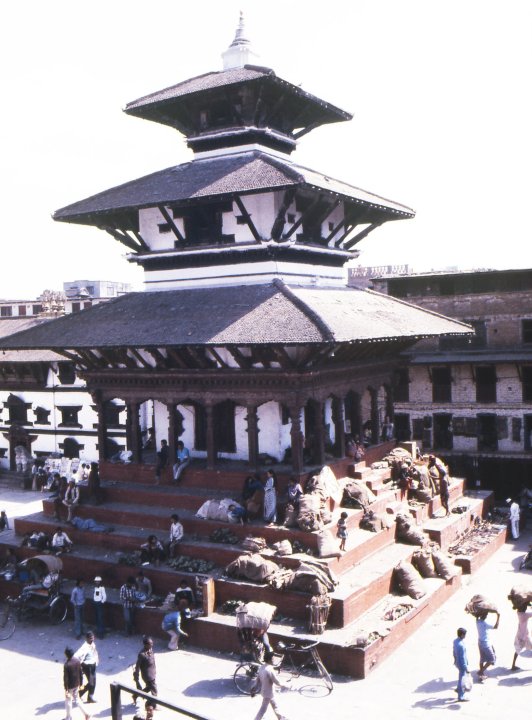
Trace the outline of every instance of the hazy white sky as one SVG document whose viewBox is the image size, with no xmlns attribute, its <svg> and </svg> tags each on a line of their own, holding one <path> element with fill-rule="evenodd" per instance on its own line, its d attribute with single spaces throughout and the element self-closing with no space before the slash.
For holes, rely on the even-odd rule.
<svg viewBox="0 0 532 720">
<path fill-rule="evenodd" d="M 84 278 L 141 282 L 139 271 L 124 260 L 126 250 L 102 231 L 51 221 L 52 211 L 115 185 L 191 159 L 180 134 L 169 128 L 127 116 L 120 111 L 128 101 L 202 73 L 222 68 L 220 54 L 232 42 L 240 8 L 245 12 L 247 31 L 262 64 L 272 67 L 277 74 L 355 115 L 353 121 L 319 129 L 301 139 L 293 160 L 414 208 L 416 219 L 390 223 L 374 232 L 362 244 L 361 264 L 409 263 L 419 269 L 447 267 L 532 267 L 529 221 L 532 162 L 531 36 L 532 4 L 529 0 L 329 0 L 322 2 L 303 0 L 204 0 L 194 3 L 171 0 L 21 0 L 3 5 L 0 56 L 2 67 L 1 160 L 2 214 L 0 298 L 33 298 L 45 288 L 60 288 L 64 280 Z"/>
</svg>

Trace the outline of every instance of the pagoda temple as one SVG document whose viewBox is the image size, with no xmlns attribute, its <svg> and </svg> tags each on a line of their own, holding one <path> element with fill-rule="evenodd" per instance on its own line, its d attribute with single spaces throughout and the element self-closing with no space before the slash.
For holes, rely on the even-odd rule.
<svg viewBox="0 0 532 720">
<path fill-rule="evenodd" d="M 101 228 L 129 249 L 128 260 L 143 267 L 146 291 L 131 293 L 110 302 L 9 337 L 2 345 L 11 349 L 51 349 L 75 363 L 96 403 L 99 462 L 120 450 L 130 450 L 133 466 L 142 466 L 144 439 L 149 431 L 157 446 L 167 438 L 172 458 L 179 438 L 209 470 L 228 460 L 242 461 L 246 467 L 257 468 L 263 458 L 287 464 L 295 474 L 345 455 L 345 436 L 369 427 L 376 443 L 384 417 L 393 413 L 392 394 L 395 362 L 399 353 L 423 337 L 469 333 L 468 326 L 378 293 L 346 287 L 345 264 L 358 256 L 357 243 L 384 223 L 412 218 L 415 213 L 407 207 L 295 163 L 291 157 L 301 137 L 322 125 L 350 120 L 352 115 L 277 76 L 273 70 L 256 64 L 241 18 L 234 40 L 223 55 L 223 69 L 201 75 L 128 103 L 126 114 L 173 127 L 183 135 L 194 157 L 188 162 L 131 181 L 57 210 L 54 220 Z M 126 406 L 127 447 L 117 446 L 109 431 L 121 422 L 118 408 Z"/>
</svg>

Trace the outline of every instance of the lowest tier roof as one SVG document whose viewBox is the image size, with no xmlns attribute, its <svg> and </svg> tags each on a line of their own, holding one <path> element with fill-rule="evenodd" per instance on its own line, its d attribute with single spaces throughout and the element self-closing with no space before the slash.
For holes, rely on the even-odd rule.
<svg viewBox="0 0 532 720">
<path fill-rule="evenodd" d="M 397 299 L 371 291 L 348 288 L 317 288 L 285 285 L 281 280 L 274 280 L 271 284 L 132 293 L 72 315 L 68 315 L 0 340 L 0 349 L 66 349 L 104 347 L 153 347 L 199 345 L 251 345 L 274 344 L 296 345 L 305 344 L 364 342 L 454 334 L 472 333 L 468 325 L 416 307 Z"/>
</svg>

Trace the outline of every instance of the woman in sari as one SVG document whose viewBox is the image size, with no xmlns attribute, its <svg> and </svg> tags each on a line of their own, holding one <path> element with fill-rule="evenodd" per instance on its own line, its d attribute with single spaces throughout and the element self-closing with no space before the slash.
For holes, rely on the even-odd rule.
<svg viewBox="0 0 532 720">
<path fill-rule="evenodd" d="M 277 480 L 273 470 L 267 470 L 266 479 L 264 485 L 264 498 L 263 517 L 265 522 L 271 524 L 276 521 L 277 511 Z"/>
</svg>

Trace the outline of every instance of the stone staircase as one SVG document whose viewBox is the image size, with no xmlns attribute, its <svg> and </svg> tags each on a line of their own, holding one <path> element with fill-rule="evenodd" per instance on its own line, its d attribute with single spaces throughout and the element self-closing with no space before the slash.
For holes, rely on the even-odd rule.
<svg viewBox="0 0 532 720">
<path fill-rule="evenodd" d="M 192 466 L 187 469 L 179 486 L 172 486 L 168 477 L 156 486 L 153 468 L 106 464 L 100 468 L 105 499 L 102 504 L 94 504 L 84 497 L 76 513 L 80 517 L 93 519 L 106 526 L 106 532 L 91 532 L 68 526 L 67 531 L 74 543 L 74 552 L 62 555 L 65 579 L 83 577 L 89 584 L 95 575 L 101 575 L 108 592 L 107 623 L 117 628 L 123 626 L 118 589 L 127 577 L 139 569 L 119 562 L 120 557 L 137 549 L 152 532 L 162 539 L 167 535 L 171 513 L 178 512 L 186 535 L 179 548 L 181 555 L 211 561 L 216 565 L 211 574 L 215 590 L 207 615 L 189 623 L 190 644 L 216 650 L 238 651 L 234 617 L 219 614 L 220 607 L 228 600 L 263 600 L 277 606 L 282 622 L 272 624 L 270 635 L 275 639 L 312 638 L 306 629 L 309 595 L 300 592 L 279 591 L 264 585 L 231 579 L 223 575 L 224 567 L 243 552 L 239 544 L 231 545 L 212 542 L 209 537 L 216 528 L 227 527 L 240 541 L 249 535 L 264 537 L 269 545 L 283 539 L 296 540 L 315 551 L 319 542 L 317 534 L 254 522 L 243 526 L 199 519 L 195 513 L 207 498 L 239 497 L 246 471 L 240 470 L 210 471 Z M 408 619 L 405 615 L 390 628 L 386 635 L 365 648 L 354 647 L 353 640 L 358 628 L 371 626 L 384 606 L 406 600 L 393 592 L 393 569 L 400 560 L 409 560 L 416 548 L 395 542 L 395 526 L 373 533 L 359 528 L 362 510 L 348 509 L 349 538 L 346 553 L 323 560 L 341 581 L 331 596 L 332 602 L 326 631 L 320 637 L 320 653 L 330 671 L 354 677 L 363 677 L 413 631 L 461 585 L 461 572 L 472 566 L 461 563 L 456 576 L 448 581 L 437 579 L 425 580 L 427 594 L 419 602 L 406 599 L 412 606 Z M 485 516 L 492 503 L 491 492 L 477 492 L 466 497 L 468 512 L 443 518 L 438 496 L 425 506 L 407 508 L 430 539 L 447 548 L 470 524 L 475 516 Z M 371 509 L 378 513 L 399 506 L 399 492 L 391 486 L 388 469 L 373 470 L 364 463 L 353 464 L 345 460 L 330 465 L 337 477 L 360 477 L 378 496 Z M 42 512 L 15 520 L 15 531 L 0 535 L 0 544 L 14 546 L 19 560 L 35 554 L 34 550 L 19 547 L 22 534 L 38 529 L 52 535 L 57 525 L 53 502 L 45 497 Z M 195 577 L 164 565 L 144 568 L 153 585 L 154 593 L 163 597 L 175 591 L 181 579 L 192 581 Z M 166 638 L 161 629 L 161 610 L 147 607 L 138 611 L 137 630 Z M 450 490 L 450 505 L 464 501 L 463 480 L 453 479 Z M 286 566 L 295 566 L 305 555 L 274 558 L 269 550 L 268 557 Z M 0 594 L 13 594 L 19 590 L 13 582 L 0 585 Z M 341 509 L 331 501 L 333 533 Z M 278 474 L 281 492 L 288 479 L 288 474 Z M 92 609 L 90 601 L 87 608 L 89 620 Z"/>
</svg>

